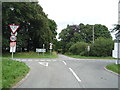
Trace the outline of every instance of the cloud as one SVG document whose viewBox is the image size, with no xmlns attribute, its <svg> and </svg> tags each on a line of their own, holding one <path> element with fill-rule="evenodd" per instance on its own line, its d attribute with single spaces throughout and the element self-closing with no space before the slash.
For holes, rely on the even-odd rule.
<svg viewBox="0 0 120 90">
<path fill-rule="evenodd" d="M 116 24 L 118 20 L 117 21 L 118 17 L 118 0 L 39 0 L 39 4 L 43 7 L 44 12 L 48 14 L 48 17 L 56 21 L 56 22 L 58 26 L 58 32 L 59 32 L 63 29 L 61 28 L 65 28 L 67 24 L 77 24 L 81 23 L 88 24 L 101 24 L 106 25 L 109 29 L 113 28 L 113 24 Z"/>
</svg>

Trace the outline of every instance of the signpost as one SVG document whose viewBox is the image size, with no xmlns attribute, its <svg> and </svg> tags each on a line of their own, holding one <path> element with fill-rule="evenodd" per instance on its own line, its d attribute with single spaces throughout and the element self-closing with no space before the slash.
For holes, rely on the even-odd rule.
<svg viewBox="0 0 120 90">
<path fill-rule="evenodd" d="M 118 59 L 116 63 L 116 64 L 120 64 L 120 59 L 119 61 L 120 55 L 119 56 L 120 51 L 120 47 L 119 43 L 120 39 L 120 33 L 117 33 L 115 36 L 117 40 L 118 45 L 117 49 L 118 48 L 117 52 L 118 50 L 117 55 Z"/>
<path fill-rule="evenodd" d="M 51 52 L 52 48 L 52 45 L 54 44 L 50 43 L 50 49 L 49 47 L 50 51 L 50 55 L 52 55 L 52 50 Z"/>
<path fill-rule="evenodd" d="M 16 42 L 15 42 L 17 39 L 16 35 L 17 37 L 17 32 L 16 32 L 20 26 L 18 25 L 13 25 L 15 24 L 11 25 L 7 25 L 10 27 L 11 32 L 10 41 L 13 41 L 11 42 L 10 43 L 10 52 L 12 52 L 12 60 L 13 58 L 13 54 L 16 50 Z"/>
<path fill-rule="evenodd" d="M 13 54 L 16 50 L 16 42 L 10 42 L 10 52 L 12 52 L 12 60 L 13 58 Z"/>
<path fill-rule="evenodd" d="M 89 57 L 90 46 L 87 46 L 88 55 Z"/>
</svg>

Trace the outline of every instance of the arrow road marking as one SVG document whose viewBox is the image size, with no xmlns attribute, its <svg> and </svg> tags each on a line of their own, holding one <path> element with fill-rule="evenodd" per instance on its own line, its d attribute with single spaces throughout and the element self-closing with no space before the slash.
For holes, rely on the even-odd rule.
<svg viewBox="0 0 120 90">
<path fill-rule="evenodd" d="M 70 68 L 69 69 L 73 74 L 78 81 L 79 82 L 81 82 L 80 78 L 78 77 L 74 71 Z"/>
<path fill-rule="evenodd" d="M 47 67 L 48 66 L 48 62 L 39 62 L 39 64 L 40 64 Z"/>
</svg>

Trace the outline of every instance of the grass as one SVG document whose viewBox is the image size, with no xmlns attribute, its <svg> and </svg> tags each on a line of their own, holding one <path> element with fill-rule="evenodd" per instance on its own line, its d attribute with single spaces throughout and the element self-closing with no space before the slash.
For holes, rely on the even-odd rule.
<svg viewBox="0 0 120 90">
<path fill-rule="evenodd" d="M 57 52 L 52 52 L 52 55 L 49 54 L 51 53 L 45 53 L 43 56 L 43 53 L 37 54 L 39 53 L 33 52 L 16 52 L 18 53 L 14 53 L 14 58 L 57 58 L 58 57 L 56 53 Z M 7 54 L 3 54 L 3 57 L 7 58 L 11 58 L 11 53 L 5 53 Z"/>
<path fill-rule="evenodd" d="M 25 63 L 17 61 L 16 61 L 9 59 L 2 59 L 2 88 L 10 88 L 16 84 L 18 82 L 24 77 L 25 77 L 25 76 L 29 71 L 29 67 L 25 65 Z"/>
<path fill-rule="evenodd" d="M 64 54 L 67 56 L 75 58 L 84 59 L 116 59 L 112 57 L 93 57 L 87 56 L 89 57 L 77 55 L 72 55 Z"/>
<path fill-rule="evenodd" d="M 120 64 L 110 64 L 106 66 L 107 69 L 119 74 L 120 74 Z"/>
</svg>

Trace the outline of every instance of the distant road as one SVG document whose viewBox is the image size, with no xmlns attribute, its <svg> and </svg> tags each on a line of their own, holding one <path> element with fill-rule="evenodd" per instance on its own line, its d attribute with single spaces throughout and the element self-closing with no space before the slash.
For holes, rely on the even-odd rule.
<svg viewBox="0 0 120 90">
<path fill-rule="evenodd" d="M 118 88 L 118 76 L 105 70 L 104 67 L 108 64 L 113 63 L 116 61 L 114 60 L 104 60 L 86 59 L 77 59 L 69 57 L 63 55 L 59 55 L 59 58 L 55 59 L 15 59 L 17 60 L 25 62 L 30 68 L 31 70 L 28 76 L 22 81 L 15 86 L 15 88 Z"/>
</svg>

